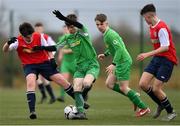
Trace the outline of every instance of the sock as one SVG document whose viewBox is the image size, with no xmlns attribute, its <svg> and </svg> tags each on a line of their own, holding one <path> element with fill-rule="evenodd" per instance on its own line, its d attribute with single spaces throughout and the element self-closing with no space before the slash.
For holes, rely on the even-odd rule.
<svg viewBox="0 0 180 126">
<path fill-rule="evenodd" d="M 49 84 L 45 86 L 48 93 L 51 98 L 51 99 L 55 99 L 55 96 L 53 92 L 52 88 L 50 84 Z"/>
<path fill-rule="evenodd" d="M 167 97 L 165 98 L 161 101 L 162 106 L 166 109 L 167 113 L 172 113 L 173 111 L 173 107 L 172 107 L 170 102 Z"/>
<path fill-rule="evenodd" d="M 30 112 L 31 114 L 31 112 L 35 112 L 35 104 L 36 100 L 35 93 L 34 91 L 29 91 L 25 94 L 27 94 L 27 100 Z"/>
<path fill-rule="evenodd" d="M 72 85 L 70 85 L 66 90 L 65 88 L 65 92 L 74 99 L 74 91 Z"/>
<path fill-rule="evenodd" d="M 150 87 L 146 92 L 151 98 L 152 100 L 160 106 L 162 106 L 161 102 L 160 101 L 157 97 L 157 95 L 156 97 L 153 91 L 152 92 L 152 87 Z"/>
<path fill-rule="evenodd" d="M 46 97 L 45 90 L 43 83 L 39 84 L 38 83 L 38 87 L 42 95 L 42 97 Z"/>
<path fill-rule="evenodd" d="M 146 109 L 147 107 L 145 104 L 140 98 L 137 94 L 137 92 L 135 92 L 135 91 L 131 89 L 132 90 L 129 90 L 128 94 L 127 92 L 127 97 L 136 105 L 140 108 L 142 109 Z"/>
<path fill-rule="evenodd" d="M 84 100 L 82 96 L 82 92 L 74 92 L 75 99 L 75 103 L 78 111 L 79 112 L 83 113 L 84 111 Z"/>
<path fill-rule="evenodd" d="M 85 86 L 83 90 L 82 95 L 85 101 L 87 101 L 88 97 L 88 92 L 91 90 L 92 86 L 92 85 L 88 86 Z"/>
<path fill-rule="evenodd" d="M 120 89 L 119 84 L 114 84 L 114 86 L 112 90 L 116 91 L 116 92 L 120 93 L 125 96 L 126 96 Z"/>
<path fill-rule="evenodd" d="M 60 90 L 60 97 L 63 98 L 65 97 L 65 91 L 63 87 L 61 87 Z"/>
</svg>

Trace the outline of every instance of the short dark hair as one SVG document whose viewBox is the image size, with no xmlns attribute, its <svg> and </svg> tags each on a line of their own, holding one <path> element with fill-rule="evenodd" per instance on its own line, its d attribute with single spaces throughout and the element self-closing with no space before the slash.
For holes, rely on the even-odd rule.
<svg viewBox="0 0 180 126">
<path fill-rule="evenodd" d="M 140 14 L 142 15 L 148 12 L 156 12 L 156 9 L 154 5 L 152 4 L 148 4 L 144 6 L 141 10 Z"/>
<path fill-rule="evenodd" d="M 107 16 L 104 14 L 97 14 L 95 18 L 95 22 L 97 20 L 101 22 L 103 22 L 107 20 Z"/>
<path fill-rule="evenodd" d="M 77 22 L 77 16 L 74 14 L 70 14 L 66 16 L 67 18 L 75 22 Z M 73 25 L 67 22 L 65 22 L 66 27 L 67 26 L 70 26 Z"/>
<path fill-rule="evenodd" d="M 42 27 L 44 25 L 40 22 L 38 22 L 33 26 L 38 27 Z"/>
<path fill-rule="evenodd" d="M 19 31 L 21 34 L 21 35 L 25 37 L 32 34 L 34 31 L 34 29 L 30 23 L 25 22 L 23 23 L 19 26 Z"/>
</svg>

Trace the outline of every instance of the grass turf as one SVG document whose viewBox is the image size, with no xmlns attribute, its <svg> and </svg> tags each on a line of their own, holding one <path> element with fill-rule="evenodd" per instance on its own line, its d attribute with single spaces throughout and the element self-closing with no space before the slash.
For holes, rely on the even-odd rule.
<svg viewBox="0 0 180 126">
<path fill-rule="evenodd" d="M 164 122 L 160 120 L 166 113 L 165 111 L 162 113 L 160 118 L 156 119 L 152 119 L 152 114 L 156 107 L 156 106 L 151 100 L 145 93 L 141 92 L 141 96 L 142 100 L 146 102 L 152 111 L 152 113 L 144 117 L 140 118 L 135 117 L 135 113 L 133 111 L 133 105 L 128 99 L 121 95 L 115 92 L 113 92 L 105 88 L 98 88 L 94 87 L 94 88 L 90 93 L 89 103 L 91 104 L 91 108 L 87 112 L 88 120 L 69 120 L 65 119 L 64 115 L 63 110 L 66 106 L 70 104 L 74 104 L 73 100 L 68 96 L 66 98 L 66 102 L 62 103 L 58 102 L 58 101 L 51 105 L 47 103 L 41 104 L 36 103 L 36 111 L 38 118 L 37 120 L 31 120 L 27 117 L 29 116 L 27 103 L 26 98 L 25 90 L 21 89 L 0 89 L 0 124 L 9 125 L 22 125 L 20 124 L 27 125 L 164 125 L 162 124 L 169 125 L 180 124 L 180 119 L 178 116 L 171 122 Z M 180 110 L 180 106 L 179 91 L 173 90 L 166 90 L 167 94 L 175 109 L 179 115 Z M 37 91 L 36 99 L 37 103 L 40 99 L 40 95 Z M 56 89 L 54 93 L 58 94 L 59 90 Z"/>
</svg>

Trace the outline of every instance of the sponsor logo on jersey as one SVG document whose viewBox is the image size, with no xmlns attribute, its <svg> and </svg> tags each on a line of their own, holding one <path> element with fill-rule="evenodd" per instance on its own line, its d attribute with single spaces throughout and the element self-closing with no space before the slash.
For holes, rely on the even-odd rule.
<svg viewBox="0 0 180 126">
<path fill-rule="evenodd" d="M 80 44 L 80 41 L 76 41 L 76 42 L 70 44 L 70 47 L 74 47 Z"/>
</svg>

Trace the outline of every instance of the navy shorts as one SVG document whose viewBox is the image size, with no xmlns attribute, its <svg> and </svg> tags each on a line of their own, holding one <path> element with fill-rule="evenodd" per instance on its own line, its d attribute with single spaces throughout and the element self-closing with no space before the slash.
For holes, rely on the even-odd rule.
<svg viewBox="0 0 180 126">
<path fill-rule="evenodd" d="M 35 75 L 38 76 L 40 74 L 45 78 L 50 81 L 52 80 L 49 78 L 50 76 L 55 74 L 58 73 L 59 73 L 56 68 L 57 67 L 54 67 L 52 63 L 50 62 L 52 61 L 45 61 L 45 62 L 37 64 L 30 64 L 23 66 L 23 68 L 25 76 L 26 76 L 31 73 L 37 74 Z"/>
<path fill-rule="evenodd" d="M 159 80 L 163 82 L 167 82 L 170 78 L 173 70 L 174 64 L 174 63 L 169 60 L 165 57 L 156 56 L 154 57 L 153 58 L 149 64 L 144 70 L 144 71 L 152 74 Z"/>
</svg>

